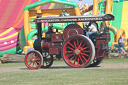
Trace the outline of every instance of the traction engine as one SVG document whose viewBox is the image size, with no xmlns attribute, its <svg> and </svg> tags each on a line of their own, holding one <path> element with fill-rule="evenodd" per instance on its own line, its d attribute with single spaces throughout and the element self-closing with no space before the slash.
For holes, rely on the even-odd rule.
<svg viewBox="0 0 128 85">
<path fill-rule="evenodd" d="M 76 17 L 78 16 L 62 17 L 56 17 L 51 18 L 51 20 L 48 18 L 37 18 L 37 29 L 38 31 L 37 38 L 34 43 L 34 50 L 27 53 L 25 59 L 25 63 L 28 68 L 33 69 L 40 68 L 38 67 L 46 68 L 50 67 L 53 63 L 53 57 L 54 55 L 59 56 L 60 59 L 61 55 L 66 64 L 72 67 L 83 67 L 92 66 L 96 66 L 99 64 L 100 64 L 104 57 L 105 52 L 108 50 L 108 43 L 110 40 L 110 34 L 107 32 L 101 33 L 103 34 L 98 33 L 95 35 L 93 35 L 95 40 L 92 40 L 88 38 L 88 37 L 83 34 L 85 34 L 83 29 L 77 24 L 71 24 L 67 25 L 63 31 L 63 34 L 54 32 L 52 30 L 53 26 L 49 26 L 48 29 L 49 30 L 45 33 L 45 37 L 42 37 L 42 28 L 41 23 L 47 20 L 48 23 L 52 23 L 67 22 L 71 22 L 73 19 L 75 23 L 76 22 L 80 21 L 78 22 L 94 21 L 99 21 L 112 20 L 114 17 L 111 15 L 104 15 L 100 16 L 96 16 L 90 17 L 82 16 Z M 76 21 L 74 20 L 75 18 L 76 20 Z M 82 19 L 81 20 L 81 21 L 78 20 Z M 95 19 L 93 18 L 96 17 Z M 70 17 L 70 21 L 69 19 Z"/>
</svg>

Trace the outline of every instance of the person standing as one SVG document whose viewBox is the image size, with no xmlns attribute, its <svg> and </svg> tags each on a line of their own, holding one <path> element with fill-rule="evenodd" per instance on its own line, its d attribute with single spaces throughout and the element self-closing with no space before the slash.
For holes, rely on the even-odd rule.
<svg viewBox="0 0 128 85">
<path fill-rule="evenodd" d="M 121 53 L 122 50 L 125 50 L 124 45 L 125 45 L 124 41 L 127 39 L 125 38 L 121 35 L 120 36 L 118 40 L 119 49 L 119 53 Z"/>
</svg>

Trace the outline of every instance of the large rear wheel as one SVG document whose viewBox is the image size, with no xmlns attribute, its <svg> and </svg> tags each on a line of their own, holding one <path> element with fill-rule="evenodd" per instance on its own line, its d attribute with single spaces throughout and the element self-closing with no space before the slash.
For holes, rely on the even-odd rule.
<svg viewBox="0 0 128 85">
<path fill-rule="evenodd" d="M 64 60 L 69 66 L 74 67 L 86 67 L 91 63 L 94 58 L 95 54 L 95 50 L 94 45 L 91 40 L 87 37 L 83 35 L 73 35 L 71 36 L 65 40 L 65 42 L 63 44 L 62 51 L 62 55 Z"/>
</svg>

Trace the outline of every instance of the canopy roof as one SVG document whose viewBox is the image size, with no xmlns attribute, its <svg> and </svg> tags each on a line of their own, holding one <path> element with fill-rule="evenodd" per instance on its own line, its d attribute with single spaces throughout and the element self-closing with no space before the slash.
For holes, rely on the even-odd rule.
<svg viewBox="0 0 128 85">
<path fill-rule="evenodd" d="M 36 19 L 36 22 L 39 23 L 49 22 L 50 23 L 56 23 L 69 22 L 85 22 L 98 21 L 105 21 L 114 20 L 114 16 L 110 14 L 104 14 L 102 15 L 96 15 L 82 16 L 64 16 L 58 17 L 60 16 L 56 17 L 55 16 L 53 17 L 41 17 Z"/>
</svg>

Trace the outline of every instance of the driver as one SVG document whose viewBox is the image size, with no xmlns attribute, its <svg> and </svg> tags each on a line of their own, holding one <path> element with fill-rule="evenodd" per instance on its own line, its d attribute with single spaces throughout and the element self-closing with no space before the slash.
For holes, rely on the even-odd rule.
<svg viewBox="0 0 128 85">
<path fill-rule="evenodd" d="M 97 32 L 98 27 L 96 23 L 97 22 L 90 22 L 90 24 L 91 24 L 89 29 L 87 33 L 86 34 L 87 37 L 90 38 L 90 35 L 98 33 Z"/>
</svg>

